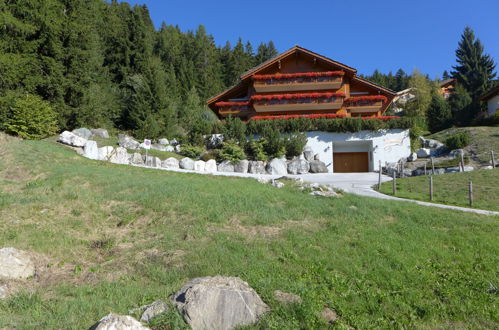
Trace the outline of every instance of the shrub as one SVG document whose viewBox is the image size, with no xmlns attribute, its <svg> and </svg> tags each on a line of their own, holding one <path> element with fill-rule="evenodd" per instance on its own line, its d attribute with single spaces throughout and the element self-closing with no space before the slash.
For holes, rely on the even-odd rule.
<svg viewBox="0 0 499 330">
<path fill-rule="evenodd" d="M 203 147 L 195 146 L 188 144 L 183 144 L 180 149 L 181 149 L 179 153 L 182 155 L 187 157 L 196 159 L 197 158 L 205 151 Z"/>
<path fill-rule="evenodd" d="M 298 156 L 302 153 L 307 142 L 307 137 L 305 134 L 296 132 L 296 133 L 291 134 L 285 138 L 285 142 L 286 156 L 289 159 Z"/>
<path fill-rule="evenodd" d="M 280 158 L 285 155 L 286 151 L 286 144 L 285 140 L 282 136 L 278 130 L 274 130 L 270 127 L 266 127 L 263 133 L 263 140 L 264 138 L 263 145 L 265 154 L 270 158 Z"/>
<path fill-rule="evenodd" d="M 223 128 L 224 139 L 228 141 L 229 140 L 233 140 L 241 144 L 246 143 L 246 125 L 238 118 L 228 117 L 225 121 Z"/>
<path fill-rule="evenodd" d="M 213 150 L 211 151 L 203 152 L 200 157 L 200 159 L 206 162 L 206 161 L 214 159 L 217 159 L 218 155 L 218 150 Z"/>
<path fill-rule="evenodd" d="M 471 137 L 469 133 L 465 132 L 461 132 L 447 137 L 445 141 L 445 145 L 451 150 L 464 148 L 464 147 L 468 146 L 471 142 Z"/>
<path fill-rule="evenodd" d="M 22 96 L 12 97 L 4 100 L 1 111 L 7 113 L 3 127 L 7 133 L 14 134 L 26 139 L 41 139 L 57 133 L 57 115 L 49 103 L 38 96 L 27 94 Z"/>
<path fill-rule="evenodd" d="M 451 126 L 452 120 L 452 116 L 451 109 L 447 101 L 441 96 L 437 94 L 432 95 L 432 100 L 426 114 L 428 126 L 430 132 L 434 133 L 447 128 Z"/>
<path fill-rule="evenodd" d="M 249 159 L 259 161 L 266 161 L 268 158 L 267 154 L 266 154 L 264 149 L 264 145 L 266 142 L 265 138 L 261 138 L 255 141 L 252 137 L 246 144 L 246 154 L 248 155 Z"/>
<path fill-rule="evenodd" d="M 218 157 L 219 161 L 229 161 L 232 163 L 236 163 L 246 158 L 246 156 L 243 150 L 235 141 L 231 140 L 230 141 L 224 142 L 223 147 L 218 152 Z"/>
</svg>

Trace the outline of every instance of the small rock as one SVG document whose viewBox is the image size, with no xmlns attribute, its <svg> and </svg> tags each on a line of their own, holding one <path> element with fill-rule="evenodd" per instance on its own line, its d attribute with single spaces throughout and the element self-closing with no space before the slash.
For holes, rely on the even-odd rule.
<svg viewBox="0 0 499 330">
<path fill-rule="evenodd" d="M 175 148 L 172 146 L 166 146 L 165 151 L 170 152 L 175 152 Z"/>
<path fill-rule="evenodd" d="M 170 144 L 169 140 L 165 138 L 162 138 L 158 140 L 158 143 L 162 145 L 168 145 Z"/>
<path fill-rule="evenodd" d="M 348 209 L 357 210 L 358 208 L 356 206 L 352 205 L 348 207 L 350 208 Z"/>
<path fill-rule="evenodd" d="M 313 161 L 314 159 L 314 153 L 311 147 L 307 146 L 304 149 L 303 154 L 304 158 L 308 161 Z"/>
<path fill-rule="evenodd" d="M 413 151 L 407 159 L 408 162 L 412 162 L 417 160 L 417 153 L 414 152 Z"/>
<path fill-rule="evenodd" d="M 223 135 L 221 134 L 214 134 L 210 135 L 205 135 L 205 142 L 208 149 L 220 149 L 223 144 Z"/>
<path fill-rule="evenodd" d="M 87 158 L 95 160 L 99 160 L 99 152 L 98 147 L 96 142 L 91 140 L 88 140 L 83 148 L 83 156 Z"/>
<path fill-rule="evenodd" d="M 173 140 L 170 140 L 170 145 L 175 146 L 176 146 L 180 143 L 175 139 L 171 139 Z"/>
<path fill-rule="evenodd" d="M 207 161 L 205 165 L 205 172 L 212 173 L 216 172 L 217 170 L 217 165 L 215 160 L 213 159 L 211 159 Z"/>
<path fill-rule="evenodd" d="M 241 173 L 246 173 L 248 172 L 249 162 L 248 160 L 242 160 L 235 164 L 234 165 L 234 172 Z"/>
<path fill-rule="evenodd" d="M 35 275 L 35 267 L 33 262 L 29 254 L 25 251 L 20 250 L 13 248 L 2 248 L 0 251 L 0 279 L 25 279 Z"/>
<path fill-rule="evenodd" d="M 234 172 L 234 165 L 229 161 L 224 161 L 220 163 L 217 168 L 218 172 Z"/>
<path fill-rule="evenodd" d="M 265 165 L 266 164 L 262 161 L 250 161 L 249 163 L 248 172 L 254 174 L 266 174 Z"/>
<path fill-rule="evenodd" d="M 163 161 L 161 166 L 164 168 L 171 169 L 178 169 L 180 166 L 178 159 L 174 158 L 175 157 L 170 157 Z"/>
<path fill-rule="evenodd" d="M 206 162 L 205 162 L 202 160 L 198 160 L 194 162 L 194 170 L 200 172 L 205 172 Z"/>
<path fill-rule="evenodd" d="M 488 166 L 481 167 L 481 169 L 485 170 L 489 170 L 493 169 L 493 166 L 492 165 L 488 165 Z"/>
<path fill-rule="evenodd" d="M 453 158 L 460 157 L 462 153 L 464 156 L 464 150 L 462 149 L 454 149 L 449 152 L 449 156 Z"/>
<path fill-rule="evenodd" d="M 448 153 L 448 148 L 444 146 L 441 146 L 435 149 L 432 149 L 430 153 L 431 155 L 431 157 L 439 157 L 444 155 Z"/>
<path fill-rule="evenodd" d="M 274 158 L 267 165 L 266 170 L 268 174 L 275 175 L 285 175 L 288 173 L 287 170 L 287 165 L 285 160 Z"/>
<path fill-rule="evenodd" d="M 93 136 L 95 136 L 106 139 L 109 138 L 109 134 L 107 130 L 102 128 L 99 128 L 95 129 L 91 129 L 91 132 Z"/>
<path fill-rule="evenodd" d="M 302 301 L 301 297 L 297 295 L 291 293 L 287 293 L 279 290 L 275 290 L 273 293 L 275 299 L 280 302 L 286 304 L 300 304 Z"/>
<path fill-rule="evenodd" d="M 153 144 L 152 146 L 151 144 L 151 149 L 157 150 L 160 151 L 167 151 L 166 148 L 167 150 L 166 146 L 165 146 L 161 144 Z"/>
<path fill-rule="evenodd" d="M 417 150 L 417 157 L 420 158 L 426 158 L 430 157 L 431 153 L 430 149 L 425 148 L 421 148 Z"/>
<path fill-rule="evenodd" d="M 84 147 L 87 141 L 88 140 L 69 131 L 65 131 L 59 135 L 58 143 L 59 142 L 68 145 L 76 147 Z"/>
<path fill-rule="evenodd" d="M 337 312 L 329 308 L 325 308 L 321 313 L 321 317 L 326 321 L 331 324 L 336 322 L 338 318 Z"/>
<path fill-rule="evenodd" d="M 176 145 L 174 148 L 174 152 L 180 153 L 181 151 L 181 146 L 180 145 Z"/>
<path fill-rule="evenodd" d="M 336 192 L 332 191 L 313 191 L 309 193 L 311 194 L 310 195 L 316 196 L 331 197 L 338 197 L 338 194 Z"/>
<path fill-rule="evenodd" d="M 0 299 L 6 299 L 8 297 L 9 293 L 9 291 L 7 285 L 3 284 L 0 284 Z"/>
<path fill-rule="evenodd" d="M 89 329 L 94 330 L 146 330 L 150 328 L 144 326 L 137 320 L 130 316 L 124 315 L 120 315 L 111 313 L 104 317 L 98 322 Z"/>
<path fill-rule="evenodd" d="M 309 162 L 310 166 L 310 172 L 313 173 L 327 173 L 328 171 L 328 170 L 324 163 L 319 160 L 313 160 Z"/>
<path fill-rule="evenodd" d="M 268 184 L 271 180 L 272 179 L 260 177 L 256 179 L 258 180 L 257 181 L 260 183 L 264 184 Z"/>
<path fill-rule="evenodd" d="M 425 139 L 424 144 L 425 147 L 430 148 L 439 148 L 443 146 L 444 146 L 444 144 L 436 140 L 429 139 Z"/>
<path fill-rule="evenodd" d="M 302 184 L 304 182 L 303 178 L 297 177 L 285 176 L 283 176 L 275 180 L 288 180 L 293 181 L 299 184 Z"/>
<path fill-rule="evenodd" d="M 140 319 L 141 322 L 149 323 L 153 318 L 168 311 L 169 307 L 166 303 L 160 300 L 155 301 L 149 305 L 143 306 L 144 311 Z"/>
<path fill-rule="evenodd" d="M 274 180 L 273 179 L 272 185 L 273 187 L 280 188 L 284 187 L 285 185 L 284 183 Z"/>
<path fill-rule="evenodd" d="M 180 160 L 179 165 L 181 169 L 190 170 L 194 170 L 194 161 L 191 159 L 187 157 Z"/>
<path fill-rule="evenodd" d="M 73 129 L 72 133 L 76 134 L 76 135 L 85 139 L 90 139 L 88 138 L 92 137 L 92 133 L 89 129 L 85 128 L 84 128 Z"/>
</svg>

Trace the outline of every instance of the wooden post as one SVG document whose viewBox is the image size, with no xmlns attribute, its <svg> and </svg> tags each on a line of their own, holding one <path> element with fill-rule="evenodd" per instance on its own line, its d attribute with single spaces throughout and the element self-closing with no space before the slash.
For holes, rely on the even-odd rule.
<svg viewBox="0 0 499 330">
<path fill-rule="evenodd" d="M 429 177 L 429 189 L 430 201 L 433 201 L 433 177 L 431 174 Z"/>
<path fill-rule="evenodd" d="M 493 170 L 495 167 L 495 162 L 494 151 L 489 152 L 491 153 L 491 158 Z"/>
<path fill-rule="evenodd" d="M 472 182 L 470 179 L 469 184 L 469 203 L 470 207 L 473 206 L 473 189 Z"/>
<path fill-rule="evenodd" d="M 434 161 L 432 156 L 431 158 L 430 156 L 432 171 L 432 175 L 435 175 Z"/>
<path fill-rule="evenodd" d="M 424 174 L 426 177 L 427 173 L 427 165 L 425 161 L 424 168 Z"/>
<path fill-rule="evenodd" d="M 460 163 L 460 172 L 464 172 L 464 152 L 461 152 L 460 155 L 461 160 Z"/>
<path fill-rule="evenodd" d="M 382 169 L 381 160 L 379 160 L 379 168 L 378 183 L 378 190 L 379 192 L 381 187 L 381 183 Z"/>
<path fill-rule="evenodd" d="M 395 197 L 396 193 L 396 175 L 395 170 L 392 174 L 392 193 Z"/>
<path fill-rule="evenodd" d="M 403 168 L 404 166 L 402 161 L 400 161 L 400 177 L 402 178 L 404 177 L 404 173 Z"/>
</svg>

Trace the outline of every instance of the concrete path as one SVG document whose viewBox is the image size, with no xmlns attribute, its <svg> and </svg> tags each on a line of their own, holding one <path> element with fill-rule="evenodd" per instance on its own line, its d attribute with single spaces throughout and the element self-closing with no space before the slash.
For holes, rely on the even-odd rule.
<svg viewBox="0 0 499 330">
<path fill-rule="evenodd" d="M 344 191 L 348 193 L 364 196 L 397 201 L 410 202 L 425 206 L 435 207 L 485 215 L 492 215 L 499 216 L 499 212 L 486 210 L 447 205 L 420 201 L 389 196 L 375 191 L 372 187 L 378 184 L 378 173 L 334 173 L 314 174 L 292 175 L 285 175 L 291 177 L 302 178 L 305 182 L 312 183 L 316 183 L 333 187 Z M 245 173 L 222 172 L 206 173 L 201 173 L 193 171 L 179 169 L 170 171 L 186 173 L 209 174 L 213 175 L 252 178 L 259 179 L 257 178 L 277 179 L 283 175 L 265 175 Z M 388 182 L 393 179 L 382 174 L 382 182 Z M 163 168 L 161 170 L 167 170 Z"/>
</svg>

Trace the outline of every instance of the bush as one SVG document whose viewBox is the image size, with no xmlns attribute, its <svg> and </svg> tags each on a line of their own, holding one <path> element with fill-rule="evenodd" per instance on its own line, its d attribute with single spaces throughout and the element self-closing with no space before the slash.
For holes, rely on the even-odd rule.
<svg viewBox="0 0 499 330">
<path fill-rule="evenodd" d="M 218 150 L 213 150 L 211 151 L 203 152 L 200 157 L 200 159 L 206 162 L 206 161 L 214 159 L 217 159 L 218 155 Z"/>
<path fill-rule="evenodd" d="M 41 139 L 57 133 L 57 115 L 49 103 L 38 96 L 27 94 L 14 97 L 9 97 L 2 100 L 2 107 L 1 112 L 5 113 L 5 118 L 1 119 L 6 121 L 2 128 L 8 133 L 20 136 L 25 139 Z"/>
<path fill-rule="evenodd" d="M 195 146 L 188 144 L 183 144 L 180 149 L 181 149 L 179 153 L 184 156 L 195 159 L 197 158 L 205 151 L 203 147 Z"/>
<path fill-rule="evenodd" d="M 284 156 L 286 152 L 286 144 L 285 140 L 282 136 L 278 130 L 274 130 L 270 127 L 266 127 L 263 133 L 263 137 L 264 141 L 262 141 L 263 146 L 265 154 L 270 158 L 280 158 Z"/>
<path fill-rule="evenodd" d="M 431 133 L 434 133 L 450 127 L 452 123 L 452 116 L 451 109 L 448 103 L 442 96 L 436 94 L 432 96 L 432 100 L 426 114 L 427 119 L 428 127 Z"/>
<path fill-rule="evenodd" d="M 469 133 L 465 132 L 461 132 L 447 137 L 445 141 L 445 145 L 451 150 L 464 148 L 464 147 L 468 146 L 471 142 L 471 137 Z"/>
<path fill-rule="evenodd" d="M 238 142 L 240 144 L 246 143 L 246 125 L 238 118 L 228 117 L 225 121 L 223 128 L 224 139 L 228 141 L 231 140 Z"/>
<path fill-rule="evenodd" d="M 218 157 L 219 161 L 229 161 L 232 163 L 236 163 L 246 158 L 246 156 L 243 150 L 235 141 L 231 140 L 231 141 L 224 142 L 223 147 L 218 152 Z"/>
<path fill-rule="evenodd" d="M 257 140 L 255 140 L 251 138 L 246 144 L 246 154 L 248 155 L 249 159 L 257 161 L 266 161 L 268 158 L 267 154 L 266 154 L 264 149 L 264 145 L 267 141 L 263 138 L 261 138 Z"/>
<path fill-rule="evenodd" d="M 285 142 L 286 156 L 289 159 L 298 156 L 302 153 L 307 142 L 307 137 L 305 134 L 296 132 L 296 133 L 291 134 L 285 138 Z"/>
</svg>

